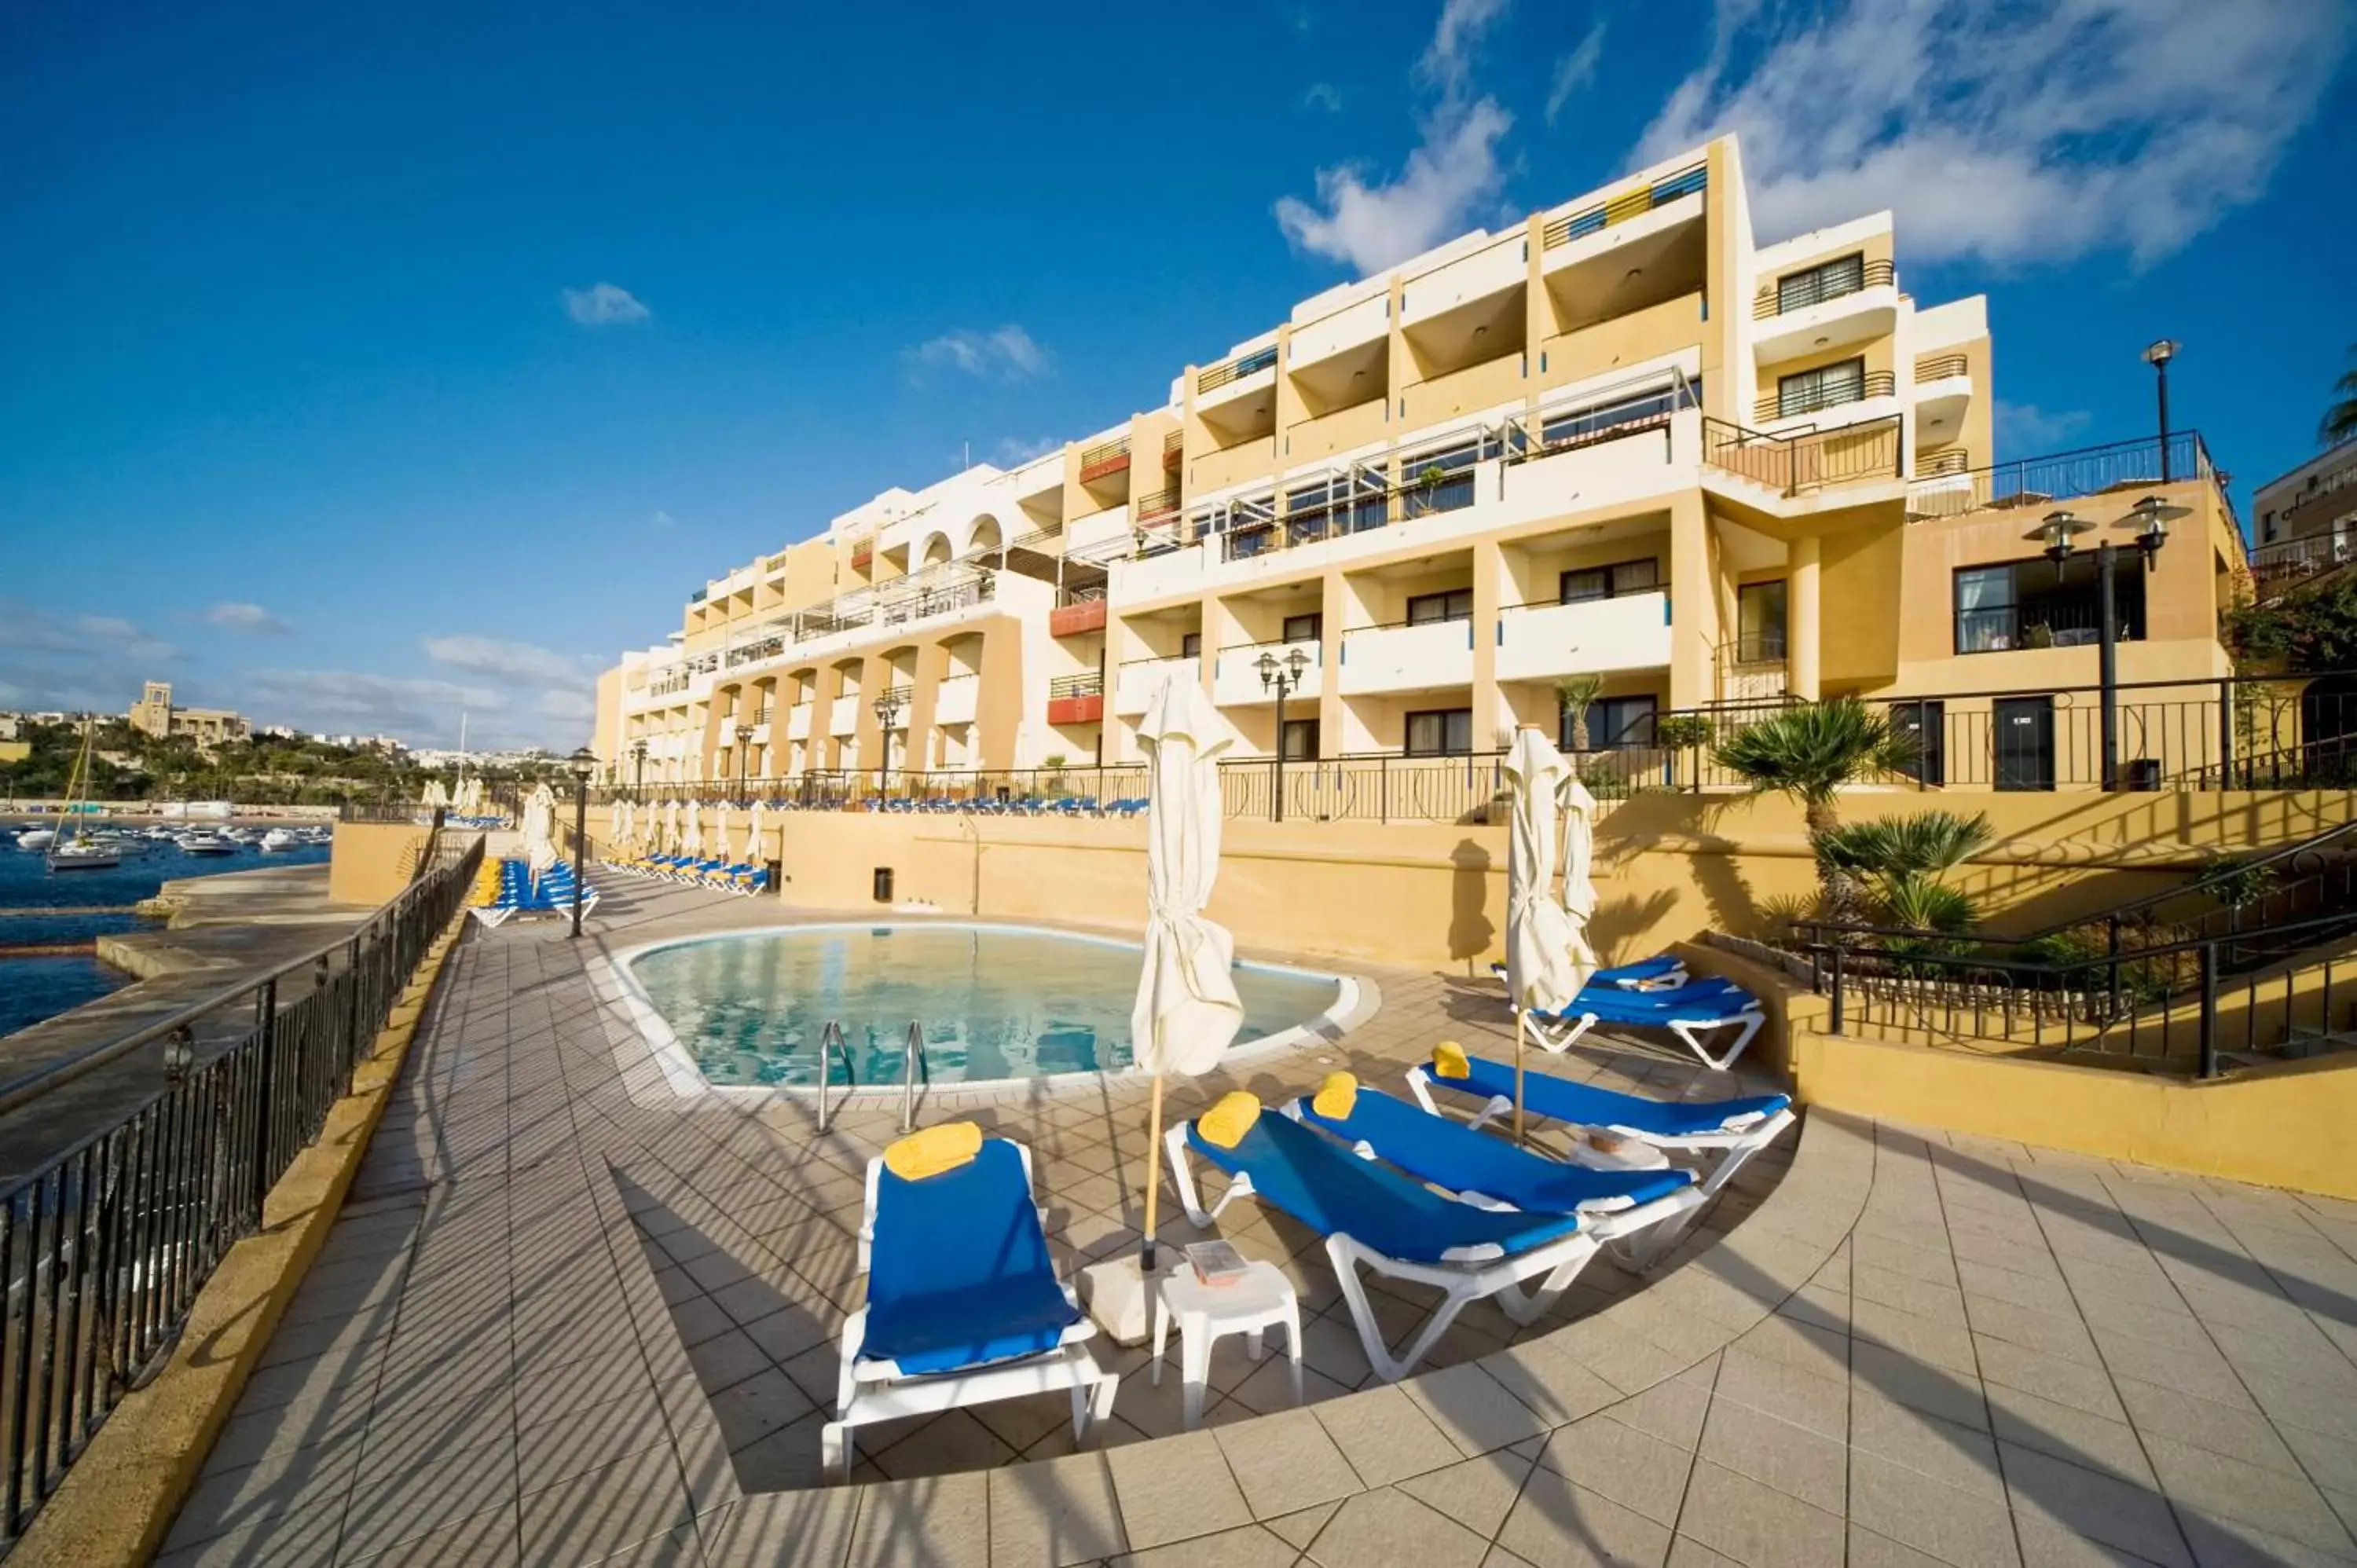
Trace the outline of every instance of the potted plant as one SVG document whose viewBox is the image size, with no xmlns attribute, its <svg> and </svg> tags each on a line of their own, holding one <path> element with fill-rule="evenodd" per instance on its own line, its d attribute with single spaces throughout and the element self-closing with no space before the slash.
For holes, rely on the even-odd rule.
<svg viewBox="0 0 2357 1568">
<path fill-rule="evenodd" d="M 1566 677 L 1557 681 L 1555 687 L 1561 709 L 1571 736 L 1571 749 L 1576 755 L 1591 749 L 1587 723 L 1587 712 L 1602 690 L 1604 680 L 1600 674 L 1588 673 Z"/>
<path fill-rule="evenodd" d="M 1675 786 L 1676 757 L 1680 754 L 1706 746 L 1715 738 L 1716 727 L 1710 719 L 1701 714 L 1672 714 L 1657 717 L 1653 726 L 1655 746 L 1671 755 L 1671 783 Z"/>
<path fill-rule="evenodd" d="M 1437 488 L 1448 478 L 1448 470 L 1438 463 L 1429 463 L 1416 474 L 1415 483 L 1419 487 L 1418 500 L 1418 511 L 1427 513 L 1435 510 Z"/>
</svg>

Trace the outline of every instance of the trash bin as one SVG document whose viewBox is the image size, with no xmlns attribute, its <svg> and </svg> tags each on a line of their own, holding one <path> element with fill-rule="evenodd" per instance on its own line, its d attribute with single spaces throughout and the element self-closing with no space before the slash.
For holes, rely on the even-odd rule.
<svg viewBox="0 0 2357 1568">
<path fill-rule="evenodd" d="M 894 870 L 889 867 L 876 867 L 873 872 L 873 898 L 877 903 L 888 905 L 894 901 Z"/>
</svg>

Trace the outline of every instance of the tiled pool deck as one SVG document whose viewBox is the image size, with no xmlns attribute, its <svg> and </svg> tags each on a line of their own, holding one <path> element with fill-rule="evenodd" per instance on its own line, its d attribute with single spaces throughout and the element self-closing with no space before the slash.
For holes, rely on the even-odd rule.
<svg viewBox="0 0 2357 1568">
<path fill-rule="evenodd" d="M 1104 1448 L 1074 1454 L 1060 1394 L 864 1431 L 855 1486 L 817 1487 L 818 1429 L 834 1391 L 836 1331 L 858 1296 L 855 1241 L 865 1160 L 897 1132 L 898 1109 L 853 1103 L 821 1137 L 805 1104 L 677 1100 L 583 969 L 597 945 L 535 926 L 471 933 L 456 952 L 352 1197 L 158 1559 L 166 1564 L 430 1563 L 1355 1564 L 2264 1563 L 2357 1560 L 2357 1206 L 1815 1113 L 1738 1182 L 1667 1266 L 1641 1282 L 1598 1262 L 1547 1323 L 1520 1333 L 1491 1306 L 1469 1309 L 1421 1376 L 1392 1388 L 1374 1382 L 1314 1237 L 1243 1202 L 1222 1218 L 1226 1235 L 1285 1266 L 1302 1290 L 1310 1404 L 1293 1409 L 1275 1358 L 1257 1368 L 1222 1343 L 1203 1431 L 1180 1433 L 1177 1377 L 1150 1388 L 1142 1352 L 1099 1349 L 1125 1375 Z M 1083 1262 L 1135 1245 L 1145 1137 L 1143 1090 L 1102 1088 L 965 1107 L 936 1095 L 922 1119 L 967 1114 L 1032 1144 L 1060 1259 Z M 1344 1041 L 1249 1065 L 1242 1079 L 1267 1101 L 1310 1088 L 1335 1064 L 1387 1087 L 1438 1037 L 1509 1049 L 1494 986 L 1365 968 L 1383 1006 Z M 594 933 L 612 945 L 780 918 L 777 907 L 626 885 Z M 1543 1063 L 1653 1093 L 1713 1096 L 1751 1087 L 1629 1041 Z M 1206 1080 L 1172 1094 L 1182 1113 L 1231 1084 Z M 1396 1334 L 1422 1302 L 1383 1301 Z M 1166 1197 L 1166 1237 L 1196 1235 Z"/>
</svg>

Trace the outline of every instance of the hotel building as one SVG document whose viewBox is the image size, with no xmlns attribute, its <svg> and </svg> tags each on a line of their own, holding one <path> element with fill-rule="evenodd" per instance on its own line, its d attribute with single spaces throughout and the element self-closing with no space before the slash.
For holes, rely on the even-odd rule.
<svg viewBox="0 0 2357 1568">
<path fill-rule="evenodd" d="M 233 711 L 175 706 L 170 682 L 146 682 L 140 699 L 130 707 L 125 717 L 130 727 L 156 739 L 178 736 L 189 738 L 201 748 L 209 749 L 224 742 L 248 739 L 253 730 L 249 720 Z"/>
<path fill-rule="evenodd" d="M 1236 755 L 1326 759 L 1485 753 L 1523 722 L 1564 727 L 1559 682 L 1600 681 L 1584 726 L 1591 750 L 1645 749 L 1659 714 L 1849 693 L 1910 700 L 1934 754 L 1975 746 L 1991 756 L 1927 759 L 1928 782 L 2053 783 L 2058 705 L 2096 681 L 2095 543 L 2115 542 L 2120 681 L 2181 683 L 2197 697 L 2232 671 L 2218 630 L 2245 552 L 2222 489 L 2192 433 L 2031 463 L 1995 464 L 1990 333 L 1982 297 L 1924 305 L 1903 289 L 1888 212 L 1761 246 L 1753 242 L 1737 141 L 1728 136 L 1494 232 L 1480 231 L 1296 305 L 1283 320 L 1176 376 L 1168 400 L 1013 470 L 980 465 L 920 491 L 889 489 L 808 539 L 707 582 L 662 644 L 626 654 L 599 683 L 596 748 L 622 783 L 790 778 L 839 770 L 991 770 L 1135 760 L 1136 725 L 1164 680 L 1199 680 L 1238 734 Z M 2212 736 L 2123 739 L 2168 768 L 2203 766 Z M 1263 657 L 1300 669 L 1280 734 Z M 2168 549 L 2139 553 L 2146 497 L 2161 505 Z"/>
</svg>

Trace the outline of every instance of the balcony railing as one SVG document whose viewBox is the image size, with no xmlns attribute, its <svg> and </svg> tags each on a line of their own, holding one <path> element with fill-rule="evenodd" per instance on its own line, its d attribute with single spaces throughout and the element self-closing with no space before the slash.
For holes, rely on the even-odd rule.
<svg viewBox="0 0 2357 1568">
<path fill-rule="evenodd" d="M 1179 467 L 1183 456 L 1184 436 L 1183 430 L 1174 429 L 1166 435 L 1162 450 L 1162 463 L 1165 469 L 1175 470 Z"/>
<path fill-rule="evenodd" d="M 1755 404 L 1755 418 L 1762 423 L 1800 416 L 1876 398 L 1895 396 L 1897 384 L 1892 371 L 1870 371 L 1852 384 L 1822 384 L 1805 391 L 1780 391 L 1761 396 Z"/>
<path fill-rule="evenodd" d="M 1132 505 L 1132 515 L 1136 523 L 1141 526 L 1165 519 L 1178 510 L 1180 498 L 1178 489 L 1174 487 L 1153 492 L 1136 499 Z"/>
<path fill-rule="evenodd" d="M 1783 435 L 1770 435 L 1707 416 L 1703 422 L 1704 456 L 1706 463 L 1791 497 L 1829 486 L 1900 477 L 1901 454 L 1901 420 L 1894 416 L 1826 430 L 1805 430 Z"/>
<path fill-rule="evenodd" d="M 1049 681 L 1049 696 L 1053 701 L 1101 696 L 1103 692 L 1103 679 L 1101 671 L 1092 671 L 1083 673 L 1053 678 Z"/>
<path fill-rule="evenodd" d="M 2255 588 L 2264 596 L 2276 594 L 2292 585 L 2357 561 L 2357 536 L 2346 531 L 2314 534 L 2277 542 L 2256 548 L 2250 554 L 2250 569 Z"/>
<path fill-rule="evenodd" d="M 1706 189 L 1706 164 L 1695 164 L 1604 202 L 1550 222 L 1543 231 L 1543 248 L 1550 250 L 1644 214 L 1681 198 Z"/>
<path fill-rule="evenodd" d="M 1919 357 L 1915 362 L 1914 380 L 1918 385 L 1969 375 L 1969 360 L 1964 354 L 1955 353 Z"/>
<path fill-rule="evenodd" d="M 1959 655 L 2036 649 L 2094 646 L 2100 639 L 2101 617 L 2098 598 L 2093 593 L 2024 605 L 1959 610 L 1955 616 L 1953 648 Z M 2139 640 L 2142 630 L 2139 607 L 2115 606 L 2116 638 L 2120 640 Z"/>
<path fill-rule="evenodd" d="M 1082 450 L 1079 458 L 1081 483 L 1087 484 L 1129 468 L 1131 456 L 1128 438 L 1125 437 Z"/>
<path fill-rule="evenodd" d="M 1878 286 L 1890 286 L 1896 282 L 1893 263 L 1888 260 L 1866 261 L 1855 273 L 1822 270 L 1808 277 L 1773 281 L 1762 285 L 1755 296 L 1755 319 L 1769 319 Z"/>
<path fill-rule="evenodd" d="M 1211 391 L 1274 366 L 1277 359 L 1277 349 L 1273 345 L 1199 372 L 1197 386 L 1198 393 Z"/>
<path fill-rule="evenodd" d="M 1928 455 L 1919 455 L 1917 467 L 1918 477 L 1928 478 L 1968 473 L 1970 467 L 1969 452 L 1960 447 L 1953 447 Z"/>
<path fill-rule="evenodd" d="M 1986 508 L 2040 507 L 2061 498 L 2091 496 L 2111 490 L 2151 486 L 2163 481 L 2164 470 L 2169 482 L 2217 477 L 2204 445 L 2196 430 L 2171 431 L 2165 448 L 2159 437 L 2147 437 L 2000 464 L 1983 468 L 1919 479 L 1909 490 L 1908 513 L 1912 520 L 1954 516 Z"/>
</svg>

